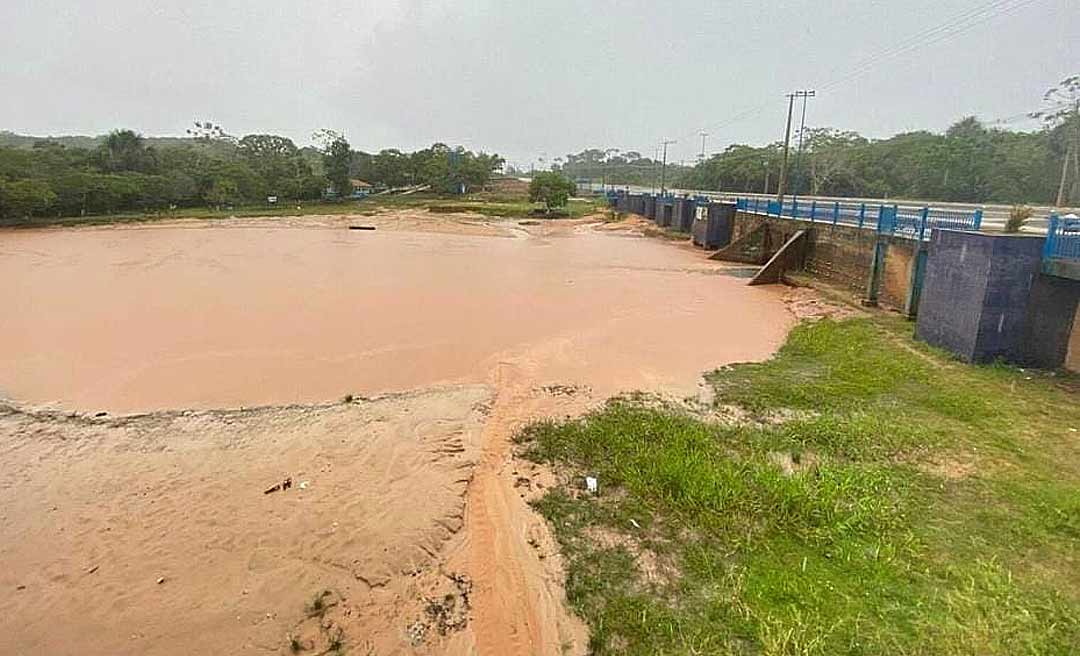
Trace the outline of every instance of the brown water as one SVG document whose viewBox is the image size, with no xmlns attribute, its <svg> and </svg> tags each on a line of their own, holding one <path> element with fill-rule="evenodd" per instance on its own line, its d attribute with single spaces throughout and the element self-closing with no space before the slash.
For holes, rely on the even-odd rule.
<svg viewBox="0 0 1080 656">
<path fill-rule="evenodd" d="M 493 367 L 510 354 L 535 362 L 536 383 L 581 383 L 606 392 L 643 387 L 690 390 L 701 371 L 714 364 L 765 358 L 778 346 L 792 322 L 777 293 L 716 272 L 721 268 L 676 247 L 650 239 L 598 232 L 582 226 L 551 236 L 477 236 L 384 230 L 361 232 L 328 227 L 187 226 L 0 232 L 0 395 L 33 404 L 57 402 L 72 409 L 123 411 L 321 401 L 343 396 L 450 383 L 486 381 Z"/>
</svg>

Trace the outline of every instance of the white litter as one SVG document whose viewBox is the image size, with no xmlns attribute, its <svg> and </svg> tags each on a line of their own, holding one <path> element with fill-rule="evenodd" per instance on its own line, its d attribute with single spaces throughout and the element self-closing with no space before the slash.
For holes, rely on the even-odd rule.
<svg viewBox="0 0 1080 656">
<path fill-rule="evenodd" d="M 642 528 L 641 527 L 637 521 L 631 518 L 630 521 L 633 526 L 638 529 Z"/>
<path fill-rule="evenodd" d="M 594 494 L 598 493 L 598 482 L 597 478 L 589 476 L 585 477 L 587 491 Z"/>
<path fill-rule="evenodd" d="M 301 489 L 305 489 L 308 487 L 309 483 L 308 481 L 303 481 L 299 483 L 299 488 Z"/>
</svg>

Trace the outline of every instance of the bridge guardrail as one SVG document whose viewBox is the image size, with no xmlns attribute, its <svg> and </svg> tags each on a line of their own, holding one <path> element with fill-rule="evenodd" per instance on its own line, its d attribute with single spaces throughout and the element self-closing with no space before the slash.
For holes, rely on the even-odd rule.
<svg viewBox="0 0 1080 656">
<path fill-rule="evenodd" d="M 1080 219 L 1073 216 L 1060 216 L 1056 214 L 1050 214 L 1049 225 L 1043 253 L 1044 259 L 1071 260 L 1080 261 Z"/>
<path fill-rule="evenodd" d="M 823 202 L 813 199 L 808 201 L 795 197 L 783 203 L 758 197 L 736 197 L 737 209 L 771 216 L 804 219 L 817 222 L 848 225 L 868 229 L 873 228 L 883 234 L 893 234 L 910 238 L 929 239 L 931 229 L 940 228 L 977 231 L 981 228 L 982 209 L 969 211 L 940 208 L 861 203 Z"/>
</svg>

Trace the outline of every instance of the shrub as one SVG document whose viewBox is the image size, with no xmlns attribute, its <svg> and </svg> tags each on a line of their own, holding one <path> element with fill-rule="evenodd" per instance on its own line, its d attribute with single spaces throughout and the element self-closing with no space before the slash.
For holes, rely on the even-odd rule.
<svg viewBox="0 0 1080 656">
<path fill-rule="evenodd" d="M 568 204 L 569 198 L 575 191 L 575 183 L 556 172 L 541 172 L 534 175 L 529 185 L 529 201 L 533 203 L 543 203 L 546 211 L 550 213 L 553 209 L 564 207 Z"/>
<path fill-rule="evenodd" d="M 1034 212 L 1031 207 L 1024 205 L 1015 205 L 1010 208 L 1009 217 L 1005 223 L 1004 232 L 1009 233 L 1018 233 L 1023 225 L 1031 218 Z"/>
</svg>

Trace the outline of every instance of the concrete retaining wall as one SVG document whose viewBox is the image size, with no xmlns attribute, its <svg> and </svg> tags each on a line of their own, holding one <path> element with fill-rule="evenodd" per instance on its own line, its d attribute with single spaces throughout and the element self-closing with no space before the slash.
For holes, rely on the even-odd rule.
<svg viewBox="0 0 1080 656">
<path fill-rule="evenodd" d="M 1013 363 L 1049 368 L 1064 366 L 1076 328 L 1075 321 L 1080 295 L 1080 281 L 1042 274 L 1042 239 L 1034 236 L 990 234 L 942 230 L 935 231 L 931 239 L 922 299 L 916 330 L 916 338 L 949 350 L 969 362 L 988 362 L 999 357 Z"/>
<path fill-rule="evenodd" d="M 804 271 L 834 287 L 849 291 L 854 295 L 863 298 L 870 296 L 870 287 L 875 248 L 880 244 L 882 261 L 875 294 L 877 302 L 889 308 L 905 311 L 912 281 L 912 270 L 918 245 L 916 241 L 893 236 L 879 236 L 876 232 L 851 226 L 797 219 L 765 217 L 757 214 L 737 212 L 730 241 L 735 242 L 763 226 L 766 230 L 761 262 L 770 257 L 799 230 L 807 230 Z"/>
</svg>

